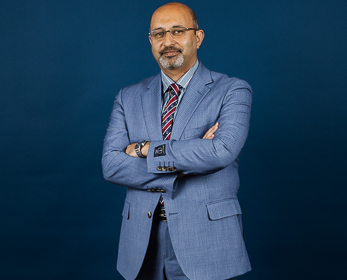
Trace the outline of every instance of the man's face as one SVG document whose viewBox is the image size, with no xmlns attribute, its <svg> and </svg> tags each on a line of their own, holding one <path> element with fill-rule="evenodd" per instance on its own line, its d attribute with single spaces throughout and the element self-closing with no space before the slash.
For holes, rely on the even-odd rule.
<svg viewBox="0 0 347 280">
<path fill-rule="evenodd" d="M 179 38 L 173 38 L 169 32 L 167 32 L 165 38 L 161 40 L 156 40 L 149 35 L 149 39 L 152 46 L 152 52 L 161 69 L 179 69 L 185 72 L 191 67 L 193 66 L 197 58 L 197 51 L 203 39 L 203 31 L 196 31 L 192 30 L 186 32 L 185 35 Z M 177 5 L 165 5 L 156 10 L 152 17 L 151 24 L 151 31 L 158 29 L 168 30 L 174 27 L 181 27 L 194 28 L 192 17 L 189 11 L 185 6 Z"/>
</svg>

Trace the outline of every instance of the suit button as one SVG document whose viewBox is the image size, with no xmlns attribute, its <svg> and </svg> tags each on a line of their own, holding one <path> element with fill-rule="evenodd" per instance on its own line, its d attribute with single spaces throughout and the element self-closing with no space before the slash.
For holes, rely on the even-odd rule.
<svg viewBox="0 0 347 280">
<path fill-rule="evenodd" d="M 167 171 L 167 167 L 165 166 L 163 166 L 162 169 L 162 171 Z"/>
<path fill-rule="evenodd" d="M 171 166 L 167 167 L 167 171 L 173 171 L 173 167 L 169 167 Z"/>
<path fill-rule="evenodd" d="M 147 214 L 148 218 L 151 218 L 152 217 L 152 213 L 149 211 Z"/>
<path fill-rule="evenodd" d="M 172 167 L 172 171 L 177 171 L 177 168 L 176 167 Z"/>
<path fill-rule="evenodd" d="M 158 166 L 157 169 L 158 171 L 162 171 L 162 167 L 160 166 Z"/>
</svg>

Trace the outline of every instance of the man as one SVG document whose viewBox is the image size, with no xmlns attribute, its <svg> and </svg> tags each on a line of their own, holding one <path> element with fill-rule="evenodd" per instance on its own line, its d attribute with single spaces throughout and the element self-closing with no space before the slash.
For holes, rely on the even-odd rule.
<svg viewBox="0 0 347 280">
<path fill-rule="evenodd" d="M 127 187 L 120 238 L 117 268 L 125 279 L 149 280 L 170 279 L 189 279 L 204 280 L 233 279 L 251 269 L 243 237 L 240 206 L 237 199 L 239 184 L 238 170 L 239 156 L 246 139 L 249 127 L 251 98 L 251 87 L 244 81 L 207 70 L 197 58 L 197 51 L 204 38 L 204 32 L 200 29 L 194 12 L 188 6 L 178 3 L 169 3 L 157 9 L 151 18 L 149 40 L 152 46 L 152 52 L 161 69 L 161 73 L 134 85 L 121 89 L 116 97 L 104 143 L 102 163 L 104 176 L 109 182 Z"/>
</svg>

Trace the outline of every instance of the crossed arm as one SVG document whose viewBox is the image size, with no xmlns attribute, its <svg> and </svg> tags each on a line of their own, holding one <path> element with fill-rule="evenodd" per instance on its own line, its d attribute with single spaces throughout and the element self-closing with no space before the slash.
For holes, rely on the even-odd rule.
<svg viewBox="0 0 347 280">
<path fill-rule="evenodd" d="M 202 139 L 213 139 L 215 135 L 214 133 L 217 131 L 219 124 L 218 122 L 210 128 L 205 134 Z M 135 151 L 135 147 L 137 143 L 133 143 L 133 144 L 128 145 L 125 151 L 126 154 L 133 157 L 138 157 L 138 156 Z M 152 142 L 148 141 L 145 146 L 141 149 L 141 152 L 144 157 L 147 157 L 148 152 L 150 143 Z M 181 172 L 179 172 L 177 176 L 177 179 L 181 178 L 187 175 Z"/>
<path fill-rule="evenodd" d="M 210 128 L 205 134 L 202 139 L 213 139 L 215 135 L 214 133 L 217 131 L 219 124 L 218 122 Z M 133 157 L 138 157 L 135 151 L 135 147 L 137 143 L 133 143 L 133 144 L 128 145 L 125 151 L 126 154 Z M 151 142 L 149 140 L 141 150 L 141 152 L 144 157 L 147 157 L 149 146 Z"/>
<path fill-rule="evenodd" d="M 242 148 L 248 133 L 250 115 L 251 99 L 251 91 L 247 84 L 241 82 L 230 87 L 223 99 L 223 103 L 218 116 L 218 122 L 207 131 L 202 139 L 194 139 L 175 141 L 176 140 L 164 141 L 153 141 L 147 144 L 142 150 L 143 155 L 148 158 L 138 158 L 134 149 L 136 143 L 131 143 L 129 140 L 128 130 L 125 118 L 123 103 L 122 91 L 117 95 L 112 112 L 110 122 L 104 143 L 102 163 L 104 178 L 108 181 L 113 183 L 131 188 L 141 189 L 154 188 L 158 187 L 170 190 L 180 173 L 167 171 L 165 172 L 157 170 L 158 164 L 172 162 L 179 172 L 187 174 L 204 174 L 214 172 L 230 165 L 232 161 L 236 159 Z M 166 145 L 166 156 L 154 157 L 154 149 L 162 145 Z"/>
</svg>

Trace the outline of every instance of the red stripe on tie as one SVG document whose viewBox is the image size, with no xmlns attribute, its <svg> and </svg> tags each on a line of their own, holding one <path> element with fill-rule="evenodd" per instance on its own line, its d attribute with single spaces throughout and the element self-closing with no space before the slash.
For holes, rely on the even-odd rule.
<svg viewBox="0 0 347 280">
<path fill-rule="evenodd" d="M 171 135 L 171 131 L 165 138 L 165 139 L 162 140 L 170 140 Z"/>
<path fill-rule="evenodd" d="M 172 124 L 173 120 L 171 120 L 163 127 L 162 131 L 164 135 L 165 132 L 171 124 Z"/>
<path fill-rule="evenodd" d="M 174 108 L 173 108 L 169 111 L 168 111 L 164 117 L 163 116 L 162 123 L 164 123 L 167 118 L 173 113 L 174 113 L 174 112 L 176 108 L 175 106 Z"/>
<path fill-rule="evenodd" d="M 179 90 L 179 89 L 176 84 L 171 84 L 171 86 L 175 91 L 177 95 Z"/>
<path fill-rule="evenodd" d="M 168 104 L 166 106 L 164 110 L 165 112 L 169 106 L 175 101 L 177 100 L 177 96 L 175 94 L 172 98 L 171 96 L 171 99 L 170 99 Z"/>
</svg>

